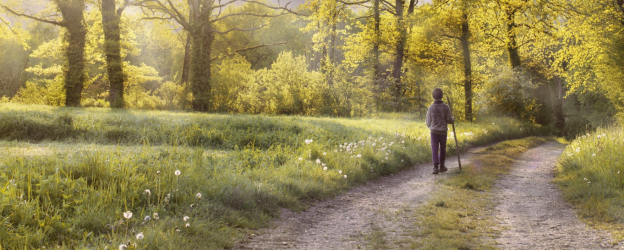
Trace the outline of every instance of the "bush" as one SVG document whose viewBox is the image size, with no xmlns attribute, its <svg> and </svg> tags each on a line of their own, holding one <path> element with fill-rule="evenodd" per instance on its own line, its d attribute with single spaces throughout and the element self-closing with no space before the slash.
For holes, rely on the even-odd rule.
<svg viewBox="0 0 624 250">
<path fill-rule="evenodd" d="M 477 96 L 477 106 L 483 107 L 479 112 L 488 115 L 510 115 L 513 117 L 525 120 L 535 121 L 539 106 L 532 94 L 536 87 L 528 74 L 521 69 L 513 70 L 509 68 L 503 68 L 500 73 L 489 80 L 485 82 Z"/>
</svg>

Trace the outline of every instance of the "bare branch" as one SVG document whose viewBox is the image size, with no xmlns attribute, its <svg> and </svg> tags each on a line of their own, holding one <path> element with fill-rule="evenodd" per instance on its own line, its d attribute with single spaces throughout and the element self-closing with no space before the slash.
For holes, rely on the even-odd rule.
<svg viewBox="0 0 624 250">
<path fill-rule="evenodd" d="M 225 34 L 229 33 L 233 31 L 251 31 L 260 29 L 267 26 L 268 25 L 264 24 L 263 25 L 256 27 L 247 29 L 235 28 L 230 29 L 222 32 L 220 31 L 213 30 L 213 32 L 224 35 Z"/>
<path fill-rule="evenodd" d="M 55 25 L 64 27 L 66 26 L 63 22 L 59 22 L 51 20 L 40 18 L 23 13 L 18 13 L 15 11 L 6 6 L 2 5 L 0 5 L 0 7 L 4 8 L 7 11 L 13 14 L 14 15 L 24 17 L 37 21 Z"/>
<path fill-rule="evenodd" d="M 268 14 L 261 14 L 246 12 L 234 13 L 228 14 L 218 18 L 211 20 L 212 23 L 217 22 L 230 17 L 237 16 L 246 16 L 265 17 L 276 17 L 284 15 L 289 13 L 283 12 L 274 15 Z"/>
<path fill-rule="evenodd" d="M 212 60 L 216 60 L 222 58 L 235 55 L 236 54 L 240 52 L 242 52 L 256 49 L 269 46 L 275 46 L 279 45 L 288 44 L 288 42 L 279 42 L 281 43 L 267 44 L 263 44 L 255 46 L 242 49 L 235 50 L 234 52 L 224 55 L 217 56 L 212 58 Z"/>
<path fill-rule="evenodd" d="M 303 14 L 296 12 L 295 12 L 288 8 L 288 6 L 292 3 L 290 2 L 286 3 L 283 7 L 279 6 L 277 7 L 268 5 L 264 3 L 252 0 L 238 0 L 248 3 L 252 3 L 260 5 L 270 9 L 276 10 L 280 10 L 288 12 L 288 13 L 303 16 L 309 16 L 304 14 Z"/>
</svg>

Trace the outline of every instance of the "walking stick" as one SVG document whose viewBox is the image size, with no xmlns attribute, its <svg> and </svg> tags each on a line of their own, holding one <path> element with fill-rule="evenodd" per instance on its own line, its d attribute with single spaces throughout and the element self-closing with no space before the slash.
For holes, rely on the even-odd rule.
<svg viewBox="0 0 624 250">
<path fill-rule="evenodd" d="M 461 163 L 458 144 L 457 137 L 457 135 L 455 131 L 454 121 L 453 120 L 452 126 L 454 137 L 456 143 L 457 155 L 458 159 L 459 169 L 461 172 Z M 452 104 L 450 99 L 448 95 L 447 97 L 447 101 L 448 101 L 451 112 L 452 115 Z"/>
</svg>

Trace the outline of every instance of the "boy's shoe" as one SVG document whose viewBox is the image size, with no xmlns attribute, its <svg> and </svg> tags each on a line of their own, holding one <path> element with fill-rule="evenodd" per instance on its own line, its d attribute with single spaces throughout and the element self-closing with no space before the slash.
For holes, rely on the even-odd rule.
<svg viewBox="0 0 624 250">
<path fill-rule="evenodd" d="M 439 173 L 438 164 L 434 164 L 434 167 L 433 174 L 438 174 Z"/>
<path fill-rule="evenodd" d="M 440 165 L 439 172 L 443 173 L 448 171 L 447 167 L 444 166 L 446 165 Z"/>
</svg>

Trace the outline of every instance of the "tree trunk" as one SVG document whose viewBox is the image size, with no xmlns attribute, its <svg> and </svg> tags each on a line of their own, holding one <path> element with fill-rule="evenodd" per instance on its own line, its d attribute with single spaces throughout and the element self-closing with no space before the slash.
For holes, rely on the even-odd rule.
<svg viewBox="0 0 624 250">
<path fill-rule="evenodd" d="M 58 3 L 59 10 L 60 10 L 63 17 L 63 22 L 68 31 L 68 34 L 66 38 L 68 45 L 66 52 L 68 63 L 67 70 L 65 74 L 65 86 L 66 98 L 65 105 L 70 106 L 79 107 L 81 104 L 81 96 L 85 80 L 84 67 L 85 69 L 84 54 L 87 30 L 84 25 L 83 12 L 85 8 L 85 4 L 83 0 L 76 0 L 72 1 L 63 1 Z"/>
<path fill-rule="evenodd" d="M 407 30 L 404 24 L 403 7 L 404 0 L 395 0 L 395 9 L 397 17 L 397 26 L 399 29 L 399 36 L 397 44 L 395 48 L 395 56 L 393 66 L 393 70 L 392 75 L 394 79 L 397 83 L 400 83 L 401 73 L 402 67 L 403 65 L 404 51 L 407 38 Z M 401 90 L 396 90 L 399 92 Z"/>
<path fill-rule="evenodd" d="M 187 39 L 185 47 L 185 52 L 184 57 L 182 74 L 181 78 L 181 82 L 182 84 L 186 84 L 189 82 L 190 74 L 191 51 L 191 48 L 192 38 L 190 33 L 187 34 Z"/>
<path fill-rule="evenodd" d="M 331 27 L 330 41 L 329 56 L 328 65 L 326 66 L 329 66 L 328 77 L 328 83 L 330 86 L 334 84 L 333 80 L 334 66 L 336 65 L 335 58 L 336 35 L 336 30 L 337 26 L 335 18 L 335 14 L 334 17 L 333 23 Z"/>
<path fill-rule="evenodd" d="M 472 78 L 471 55 L 469 43 L 470 32 L 468 20 L 468 16 L 465 9 L 462 16 L 461 27 L 461 31 L 460 40 L 463 52 L 464 72 L 465 109 L 465 116 L 466 120 L 471 122 L 473 121 L 472 104 L 473 99 L 472 84 Z"/>
<path fill-rule="evenodd" d="M 506 14 L 506 23 L 507 39 L 508 39 L 506 47 L 509 54 L 509 58 L 510 66 L 514 69 L 521 66 L 521 62 L 519 54 L 518 48 L 515 31 L 514 29 L 516 25 L 515 24 L 515 16 L 516 10 L 507 9 Z"/>
<path fill-rule="evenodd" d="M 106 56 L 107 71 L 110 84 L 110 92 L 109 101 L 112 108 L 124 108 L 124 77 L 122 59 L 121 60 L 120 31 L 121 11 L 117 14 L 115 6 L 115 0 L 102 0 L 101 6 L 102 8 L 102 21 L 105 38 L 104 49 Z"/>
<path fill-rule="evenodd" d="M 561 79 L 559 76 L 555 75 L 553 79 L 556 85 L 557 97 L 553 109 L 554 107 L 555 123 L 555 127 L 559 129 L 561 131 L 563 131 L 565 127 L 565 117 L 563 109 L 563 101 L 564 97 L 563 88 L 562 84 Z"/>
<path fill-rule="evenodd" d="M 210 15 L 204 15 L 201 13 L 211 13 L 211 6 L 207 4 L 203 6 L 202 12 L 199 11 L 200 6 L 198 0 L 190 0 L 191 14 L 192 20 L 191 25 L 192 29 L 191 31 L 192 40 L 191 51 L 190 74 L 191 89 L 193 96 L 193 103 L 192 101 L 193 110 L 204 112 L 211 110 L 211 64 L 212 60 L 211 49 L 214 38 L 214 32 L 210 23 Z"/>
<path fill-rule="evenodd" d="M 380 45 L 379 47 L 381 34 L 380 27 L 380 0 L 374 0 L 373 6 L 374 16 L 374 31 L 373 54 L 373 59 L 374 77 L 375 83 L 380 77 L 381 72 L 380 67 Z"/>
</svg>

